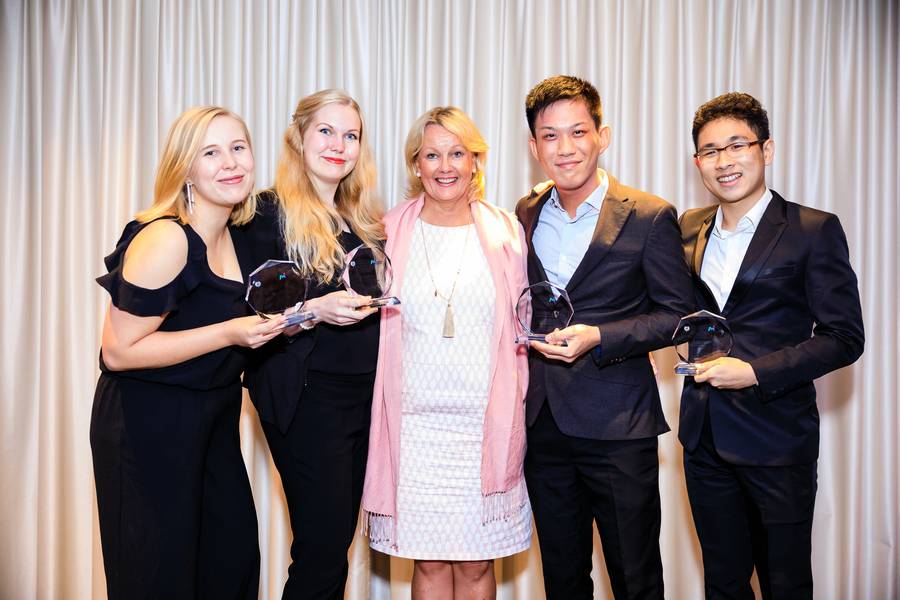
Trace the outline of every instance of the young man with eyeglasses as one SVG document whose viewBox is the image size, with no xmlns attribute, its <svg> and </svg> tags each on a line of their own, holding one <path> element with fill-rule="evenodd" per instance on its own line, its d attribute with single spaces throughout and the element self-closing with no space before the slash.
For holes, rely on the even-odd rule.
<svg viewBox="0 0 900 600">
<path fill-rule="evenodd" d="M 531 152 L 551 181 L 539 185 L 518 203 L 516 212 L 525 230 L 529 251 L 527 268 L 530 285 L 546 281 L 565 289 L 573 307 L 572 325 L 550 333 L 544 341 L 531 341 L 529 385 L 526 396 L 527 450 L 524 469 L 541 549 L 546 596 L 550 600 L 586 600 L 594 597 L 591 577 L 593 522 L 598 527 L 613 594 L 618 599 L 662 599 L 664 590 L 659 544 L 660 524 L 657 436 L 668 430 L 648 352 L 669 345 L 679 319 L 693 308 L 689 273 L 680 255 L 680 238 L 674 206 L 655 196 L 624 185 L 598 166 L 598 160 L 611 142 L 611 128 L 603 123 L 599 93 L 589 82 L 567 75 L 544 79 L 529 92 L 526 102 Z M 555 311 L 541 311 L 540 303 L 534 303 L 533 328 L 547 334 Z"/>
<path fill-rule="evenodd" d="M 788 201 L 766 187 L 765 168 L 775 158 L 767 114 L 756 98 L 742 93 L 726 93 L 702 105 L 695 114 L 692 132 L 696 151 L 694 160 L 704 184 L 718 204 L 685 212 L 680 220 L 685 258 L 692 273 L 697 307 L 724 315 L 735 337 L 731 355 L 700 364 L 699 374 L 685 379 L 681 403 L 679 438 L 685 450 L 684 467 L 690 502 L 703 557 L 706 598 L 754 599 L 749 580 L 755 565 L 763 598 L 812 599 L 811 532 L 816 491 L 819 426 L 814 379 L 854 362 L 863 351 L 864 331 L 855 273 L 850 265 L 846 237 L 837 216 Z"/>
</svg>

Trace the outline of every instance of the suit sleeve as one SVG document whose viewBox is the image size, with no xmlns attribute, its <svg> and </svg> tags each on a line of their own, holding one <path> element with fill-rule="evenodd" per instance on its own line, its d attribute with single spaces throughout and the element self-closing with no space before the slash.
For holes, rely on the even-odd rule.
<svg viewBox="0 0 900 600">
<path fill-rule="evenodd" d="M 599 325 L 601 335 L 600 352 L 592 352 L 595 363 L 599 366 L 620 362 L 629 357 L 639 355 L 671 345 L 671 337 L 681 317 L 692 312 L 692 284 L 689 271 L 683 257 L 681 235 L 674 207 L 666 205 L 655 216 L 645 246 L 642 258 L 642 265 L 650 308 L 643 314 Z"/>
<path fill-rule="evenodd" d="M 831 214 L 823 222 L 813 241 L 806 269 L 806 296 L 815 325 L 812 337 L 796 345 L 780 349 L 749 361 L 755 372 L 764 401 L 770 401 L 799 386 L 806 384 L 827 373 L 855 362 L 862 353 L 864 346 L 864 328 L 856 277 L 849 260 L 849 252 L 845 234 L 837 217 Z"/>
</svg>

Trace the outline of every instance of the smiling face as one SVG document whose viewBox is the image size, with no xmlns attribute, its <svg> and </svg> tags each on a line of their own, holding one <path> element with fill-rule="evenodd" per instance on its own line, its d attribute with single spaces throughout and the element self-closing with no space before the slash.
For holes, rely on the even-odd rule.
<svg viewBox="0 0 900 600">
<path fill-rule="evenodd" d="M 720 151 L 714 159 L 703 161 L 697 159 L 696 163 L 705 187 L 723 204 L 737 206 L 747 211 L 762 195 L 766 189 L 765 176 L 765 167 L 772 162 L 774 155 L 774 141 L 768 140 L 760 146 L 750 147 L 746 153 L 734 158 L 724 151 Z M 698 132 L 697 147 L 701 151 L 706 148 L 721 148 L 738 141 L 749 142 L 756 141 L 758 137 L 746 122 L 732 118 L 721 118 L 709 122 Z"/>
<path fill-rule="evenodd" d="M 436 202 L 448 207 L 461 203 L 468 204 L 470 191 L 470 185 L 475 169 L 475 155 L 464 147 L 459 137 L 439 125 L 429 124 L 424 131 L 421 147 L 415 161 L 416 167 L 424 189 L 426 202 Z"/>
<path fill-rule="evenodd" d="M 547 106 L 535 119 L 535 136 L 530 141 L 531 152 L 547 176 L 553 179 L 563 201 L 570 199 L 579 203 L 589 196 L 600 183 L 597 174 L 598 158 L 610 144 L 610 130 L 608 126 L 597 127 L 585 103 L 579 99 L 557 101 Z"/>
<path fill-rule="evenodd" d="M 249 195 L 254 185 L 254 160 L 244 128 L 240 122 L 232 117 L 223 115 L 214 118 L 210 123 L 204 136 L 199 154 L 191 166 L 187 179 L 194 187 L 193 191 L 195 202 L 205 202 L 220 206 L 232 207 L 244 201 Z"/>
<path fill-rule="evenodd" d="M 324 106 L 314 113 L 310 121 L 310 125 L 303 137 L 303 152 L 308 174 L 317 189 L 333 188 L 354 169 L 360 154 L 361 119 L 353 106 L 335 103 Z"/>
</svg>

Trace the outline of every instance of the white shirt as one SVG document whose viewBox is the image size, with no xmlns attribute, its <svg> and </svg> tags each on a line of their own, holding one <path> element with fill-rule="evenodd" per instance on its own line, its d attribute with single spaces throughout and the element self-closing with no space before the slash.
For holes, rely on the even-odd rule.
<svg viewBox="0 0 900 600">
<path fill-rule="evenodd" d="M 739 221 L 733 233 L 722 229 L 724 219 L 721 206 L 717 209 L 714 226 L 705 251 L 701 268 L 701 278 L 712 292 L 721 311 L 724 307 L 730 294 L 747 250 L 759 223 L 772 197 L 771 191 L 767 189 L 756 203 Z"/>
<path fill-rule="evenodd" d="M 577 207 L 575 217 L 571 217 L 561 205 L 556 187 L 552 189 L 550 198 L 542 207 L 532 240 L 535 251 L 551 283 L 560 287 L 565 288 L 590 245 L 599 216 L 600 209 L 609 186 L 608 175 L 601 169 L 597 169 L 600 179 L 598 187 Z"/>
</svg>

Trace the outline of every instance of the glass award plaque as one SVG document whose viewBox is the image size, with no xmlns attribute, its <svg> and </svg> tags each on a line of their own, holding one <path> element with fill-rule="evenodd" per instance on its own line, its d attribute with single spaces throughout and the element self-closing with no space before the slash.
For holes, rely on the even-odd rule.
<svg viewBox="0 0 900 600">
<path fill-rule="evenodd" d="M 571 322 L 574 312 L 573 306 L 566 290 L 549 282 L 545 281 L 526 287 L 519 297 L 516 306 L 517 318 L 524 334 L 518 335 L 515 342 L 525 344 L 531 341 L 537 341 L 546 342 L 546 335 L 555 330 L 568 327 Z"/>
<path fill-rule="evenodd" d="M 733 335 L 724 316 L 703 310 L 681 318 L 672 337 L 673 344 L 681 361 L 675 365 L 675 374 L 694 376 L 699 372 L 698 363 L 706 362 L 721 357 L 729 355 L 733 346 Z"/>
<path fill-rule="evenodd" d="M 363 244 L 348 252 L 345 258 L 345 265 L 341 278 L 346 290 L 353 295 L 372 297 L 372 301 L 360 308 L 391 306 L 400 305 L 400 299 L 390 294 L 392 283 L 392 271 L 389 259 L 386 255 Z"/>
<path fill-rule="evenodd" d="M 249 276 L 245 299 L 248 304 L 260 317 L 267 319 L 281 315 L 289 309 L 297 307 L 296 311 L 286 316 L 286 326 L 292 326 L 315 318 L 314 312 L 302 310 L 311 286 L 309 279 L 301 275 L 298 265 L 294 261 L 276 260 L 268 260 L 253 271 Z"/>
</svg>

